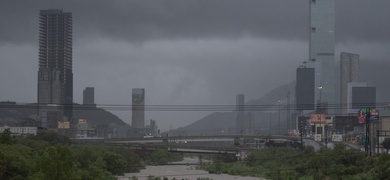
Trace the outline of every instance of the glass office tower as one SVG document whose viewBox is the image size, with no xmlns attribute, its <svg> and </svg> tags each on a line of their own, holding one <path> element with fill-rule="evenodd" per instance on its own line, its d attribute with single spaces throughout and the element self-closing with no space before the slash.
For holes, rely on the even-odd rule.
<svg viewBox="0 0 390 180">
<path fill-rule="evenodd" d="M 310 34 L 309 51 L 310 63 L 316 64 L 313 66 L 316 72 L 315 75 L 315 90 L 316 102 L 320 104 L 324 103 L 328 104 L 329 109 L 327 111 L 331 113 L 334 112 L 335 100 L 335 54 L 334 50 L 335 42 L 335 0 L 310 0 Z"/>
<path fill-rule="evenodd" d="M 348 103 L 348 83 L 355 82 L 359 82 L 359 55 L 345 52 L 341 52 L 340 57 L 340 102 L 342 109 L 342 114 L 345 115 L 348 113 L 347 105 Z"/>
</svg>

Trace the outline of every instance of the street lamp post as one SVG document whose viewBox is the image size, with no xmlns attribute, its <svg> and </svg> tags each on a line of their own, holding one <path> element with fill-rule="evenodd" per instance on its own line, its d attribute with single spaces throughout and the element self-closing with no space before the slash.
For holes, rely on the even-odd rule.
<svg viewBox="0 0 390 180">
<path fill-rule="evenodd" d="M 288 91 L 286 104 L 287 106 L 286 115 L 287 127 L 287 131 L 288 133 L 291 128 L 290 125 L 290 106 L 289 108 L 290 102 L 290 91 Z"/>
<path fill-rule="evenodd" d="M 320 84 L 317 88 L 319 89 L 319 99 L 318 103 L 317 108 L 318 109 L 322 111 L 322 107 L 321 100 L 322 96 L 321 98 L 322 95 L 321 92 L 323 88 L 322 84 L 321 86 Z M 322 120 L 320 117 L 320 121 L 321 135 L 321 141 L 322 143 L 323 135 Z M 317 112 L 320 113 L 322 112 Z"/>
<path fill-rule="evenodd" d="M 343 127 L 344 141 L 346 141 L 346 131 L 345 133 L 346 130 L 344 129 L 350 126 L 348 125 L 347 125 Z"/>
<path fill-rule="evenodd" d="M 321 98 L 322 95 L 321 92 L 323 88 L 322 84 L 321 86 L 320 84 L 317 88 L 319 89 L 319 103 L 321 103 L 322 96 Z"/>
<path fill-rule="evenodd" d="M 270 115 L 269 126 L 269 135 L 271 135 L 272 123 L 272 114 L 270 111 Z"/>
</svg>

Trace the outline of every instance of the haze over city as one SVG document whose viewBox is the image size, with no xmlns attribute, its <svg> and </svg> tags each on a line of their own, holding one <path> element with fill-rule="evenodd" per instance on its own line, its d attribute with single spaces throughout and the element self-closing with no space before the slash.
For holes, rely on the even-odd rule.
<svg viewBox="0 0 390 180">
<path fill-rule="evenodd" d="M 146 88 L 145 105 L 217 105 L 222 104 L 235 105 L 235 94 L 245 94 L 245 100 L 258 99 L 270 90 L 295 80 L 295 69 L 308 59 L 309 21 L 309 7 L 307 1 L 271 0 L 253 0 L 231 1 L 222 0 L 186 1 L 91 1 L 39 1 L 0 1 L 0 82 L 3 86 L 0 90 L 0 101 L 14 101 L 24 103 L 35 103 L 37 99 L 38 43 L 38 13 L 42 9 L 62 8 L 73 15 L 73 46 L 74 102 L 82 103 L 82 92 L 85 87 L 95 87 L 95 97 L 97 105 L 131 105 L 131 88 Z M 388 61 L 390 44 L 389 1 L 336 0 L 336 30 L 335 63 L 338 64 L 339 54 L 344 51 L 359 54 L 362 62 L 373 61 Z M 146 111 L 144 119 L 155 119 L 160 129 L 165 130 L 185 126 L 207 115 L 210 112 L 174 112 Z M 131 123 L 131 109 L 127 111 L 111 111 L 127 123 Z M 382 82 L 389 84 L 386 78 Z M 384 78 L 386 72 L 381 72 Z"/>
</svg>

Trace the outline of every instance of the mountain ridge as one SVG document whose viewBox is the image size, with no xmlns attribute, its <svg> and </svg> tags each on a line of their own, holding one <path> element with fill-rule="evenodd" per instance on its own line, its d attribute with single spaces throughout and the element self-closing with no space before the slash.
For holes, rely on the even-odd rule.
<svg viewBox="0 0 390 180">
<path fill-rule="evenodd" d="M 186 126 L 171 131 L 171 133 L 184 134 L 193 134 L 200 135 L 200 132 L 212 134 L 212 133 L 216 134 L 224 132 L 225 133 L 231 133 L 236 125 L 236 112 L 219 112 L 217 113 L 212 113 Z M 369 82 L 373 84 L 377 87 L 377 102 L 388 102 L 390 105 L 390 97 L 388 92 L 390 92 L 390 79 L 383 77 L 381 73 L 377 72 L 387 72 L 390 65 L 390 61 L 383 61 L 377 60 L 363 61 L 361 60 L 360 65 L 361 69 L 365 69 L 360 71 L 360 82 Z M 281 113 L 276 110 L 270 110 L 268 111 L 254 111 L 254 122 L 252 127 L 256 133 L 276 132 L 274 130 L 280 128 L 287 132 L 287 111 L 283 109 Z M 295 80 L 287 84 L 282 85 L 273 89 L 258 99 L 253 99 L 246 102 L 246 105 L 254 106 L 258 105 L 263 106 L 267 106 L 278 105 L 278 100 L 282 100 L 282 104 L 286 105 L 287 97 L 289 93 L 290 103 L 294 103 L 295 95 Z M 336 103 L 339 103 L 339 91 L 336 94 Z M 336 85 L 336 88 L 339 88 L 339 80 Z M 336 77 L 338 77 L 340 73 L 336 73 Z M 336 67 L 336 69 L 340 69 L 340 67 Z"/>
</svg>

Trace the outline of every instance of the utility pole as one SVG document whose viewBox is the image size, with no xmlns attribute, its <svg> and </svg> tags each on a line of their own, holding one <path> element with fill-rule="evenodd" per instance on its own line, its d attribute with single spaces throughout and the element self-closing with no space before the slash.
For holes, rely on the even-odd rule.
<svg viewBox="0 0 390 180">
<path fill-rule="evenodd" d="M 328 145 L 327 147 L 328 143 L 328 138 L 327 134 L 328 130 L 328 127 L 325 123 L 325 146 L 327 149 Z"/>
<path fill-rule="evenodd" d="M 281 106 L 280 108 L 281 101 L 279 98 L 278 103 L 278 133 L 280 136 L 281 130 L 280 118 L 280 114 Z"/>
<path fill-rule="evenodd" d="M 369 144 L 369 126 L 370 128 L 369 123 L 370 114 L 366 112 L 365 119 L 365 125 L 366 125 L 365 129 L 366 127 L 365 131 L 366 129 L 365 136 L 365 153 L 368 155 L 370 155 Z"/>
<path fill-rule="evenodd" d="M 272 122 L 272 112 L 270 112 L 269 126 L 269 134 L 271 134 Z"/>
<path fill-rule="evenodd" d="M 303 134 L 305 130 L 304 127 L 303 119 L 298 123 L 300 123 L 299 127 L 300 126 L 299 130 L 300 128 L 300 137 L 301 145 L 301 149 L 302 151 L 304 147 L 303 142 Z"/>
<path fill-rule="evenodd" d="M 365 152 L 370 156 L 374 156 L 375 154 L 375 131 L 375 125 L 373 122 L 378 120 L 379 116 L 379 114 L 377 110 L 369 108 L 367 108 L 362 111 L 365 112 L 366 130 Z"/>
<path fill-rule="evenodd" d="M 317 107 L 317 109 L 320 108 L 320 111 L 323 111 L 322 108 L 322 104 L 321 100 L 322 94 L 321 94 L 323 87 L 324 86 L 320 85 L 317 87 L 319 90 L 319 99 Z M 320 118 L 320 126 L 321 132 L 320 130 L 321 134 L 321 142 L 323 142 L 323 133 L 322 122 L 322 118 Z M 322 115 L 323 112 L 321 112 Z"/>
<path fill-rule="evenodd" d="M 287 123 L 287 131 L 288 133 L 291 128 L 290 125 L 290 106 L 289 108 L 290 102 L 290 91 L 288 91 L 287 98 L 287 117 L 286 115 Z"/>
<path fill-rule="evenodd" d="M 370 156 L 375 156 L 376 141 L 374 140 L 375 138 L 375 124 L 372 119 L 371 119 L 369 123 L 370 123 L 370 142 L 369 140 L 370 144 Z"/>
</svg>

